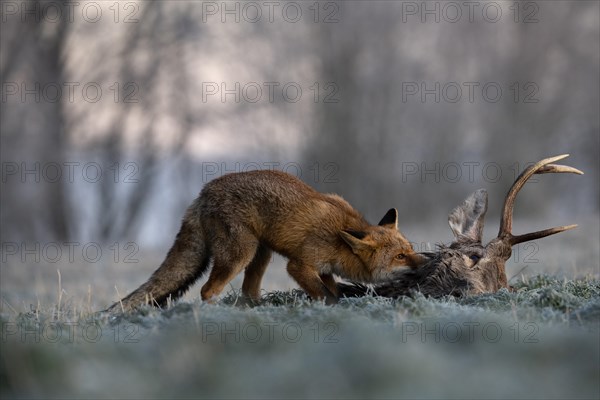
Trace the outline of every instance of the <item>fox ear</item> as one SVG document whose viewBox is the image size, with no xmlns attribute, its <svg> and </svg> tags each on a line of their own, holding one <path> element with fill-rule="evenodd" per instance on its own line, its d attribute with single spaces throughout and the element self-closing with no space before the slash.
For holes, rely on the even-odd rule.
<svg viewBox="0 0 600 400">
<path fill-rule="evenodd" d="M 360 231 L 354 231 L 348 230 L 346 231 L 341 231 L 340 234 L 341 238 L 350 246 L 355 253 L 360 250 L 364 250 L 371 247 L 369 243 L 363 239 L 368 235 L 364 232 Z"/>
<path fill-rule="evenodd" d="M 449 214 L 448 221 L 456 239 L 458 240 L 462 238 L 477 242 L 481 242 L 483 233 L 484 219 L 488 205 L 488 198 L 486 190 L 480 189 L 470 195 L 461 205 L 457 207 Z"/>
<path fill-rule="evenodd" d="M 392 229 L 397 229 L 398 216 L 398 212 L 394 207 L 387 212 L 378 224 L 380 226 L 381 226 Z"/>
</svg>

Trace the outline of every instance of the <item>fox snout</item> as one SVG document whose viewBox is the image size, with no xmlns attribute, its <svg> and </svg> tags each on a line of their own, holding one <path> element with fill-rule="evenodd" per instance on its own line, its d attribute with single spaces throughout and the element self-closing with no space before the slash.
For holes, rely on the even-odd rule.
<svg viewBox="0 0 600 400">
<path fill-rule="evenodd" d="M 406 254 L 404 258 L 405 262 L 404 266 L 412 267 L 414 268 L 419 266 L 423 264 L 429 260 L 429 258 L 422 254 L 412 251 L 411 250 L 410 254 Z"/>
</svg>

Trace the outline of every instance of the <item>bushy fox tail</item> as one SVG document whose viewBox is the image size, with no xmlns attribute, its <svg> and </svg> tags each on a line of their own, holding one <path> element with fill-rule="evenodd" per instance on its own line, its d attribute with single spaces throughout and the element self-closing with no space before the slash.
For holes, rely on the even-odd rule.
<svg viewBox="0 0 600 400">
<path fill-rule="evenodd" d="M 210 260 L 210 256 L 199 216 L 198 206 L 195 201 L 187 210 L 180 230 L 173 245 L 161 265 L 153 274 L 146 283 L 106 310 L 108 312 L 130 311 L 144 304 L 151 304 L 157 306 L 166 305 L 168 299 L 174 300 L 182 296 L 185 292 L 208 268 Z"/>
</svg>

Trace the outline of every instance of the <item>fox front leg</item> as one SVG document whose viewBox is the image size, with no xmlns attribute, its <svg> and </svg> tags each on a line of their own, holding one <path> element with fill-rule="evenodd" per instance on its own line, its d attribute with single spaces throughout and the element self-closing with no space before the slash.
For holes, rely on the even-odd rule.
<svg viewBox="0 0 600 400">
<path fill-rule="evenodd" d="M 337 288 L 337 284 L 332 274 L 320 274 L 320 278 L 325 285 L 333 295 L 337 298 L 339 298 L 339 296 Z"/>
<path fill-rule="evenodd" d="M 338 303 L 338 299 L 328 288 L 322 280 L 314 267 L 293 260 L 289 260 L 287 267 L 287 271 L 298 284 L 312 299 L 319 300 L 324 299 L 326 304 L 331 305 Z"/>
</svg>

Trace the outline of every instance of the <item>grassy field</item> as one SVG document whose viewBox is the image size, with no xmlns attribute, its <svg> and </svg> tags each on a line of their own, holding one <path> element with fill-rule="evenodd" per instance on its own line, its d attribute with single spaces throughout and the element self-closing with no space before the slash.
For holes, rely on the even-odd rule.
<svg viewBox="0 0 600 400">
<path fill-rule="evenodd" d="M 248 308 L 238 304 L 238 291 L 232 290 L 217 304 L 206 304 L 196 300 L 180 302 L 164 310 L 146 309 L 134 314 L 115 317 L 95 314 L 81 301 L 75 301 L 65 294 L 53 304 L 31 306 L 26 312 L 4 302 L 1 309 L 2 341 L 0 384 L 2 398 L 176 398 L 194 397 L 217 398 L 496 398 L 599 398 L 600 328 L 600 281 L 595 277 L 572 280 L 538 274 L 515 283 L 519 290 L 459 299 L 432 300 L 419 296 L 394 300 L 375 298 L 344 299 L 334 307 L 308 301 L 300 290 L 268 292 L 259 306 Z"/>
<path fill-rule="evenodd" d="M 241 276 L 236 279 L 217 305 L 199 302 L 199 290 L 206 278 L 194 285 L 181 301 L 164 310 L 146 309 L 131 315 L 117 317 L 95 314 L 142 283 L 163 259 L 166 249 L 136 254 L 134 263 L 125 262 L 125 252 L 115 261 L 113 247 L 103 248 L 103 258 L 88 264 L 77 251 L 71 260 L 65 250 L 59 263 L 44 259 L 43 245 L 38 262 L 31 254 L 7 256 L 0 269 L 0 318 L 2 331 L 0 359 L 0 398 L 285 398 L 534 398 L 545 399 L 600 398 L 600 279 L 597 226 L 593 231 L 578 229 L 569 234 L 535 242 L 535 246 L 516 248 L 506 267 L 512 284 L 520 290 L 459 299 L 432 300 L 419 296 L 394 300 L 378 298 L 343 299 L 336 307 L 308 301 L 287 275 L 283 258 L 274 257 L 263 282 L 263 303 L 250 309 L 237 302 Z M 446 230 L 433 237 L 444 238 L 450 234 Z M 426 230 L 410 235 L 427 237 Z"/>
</svg>

